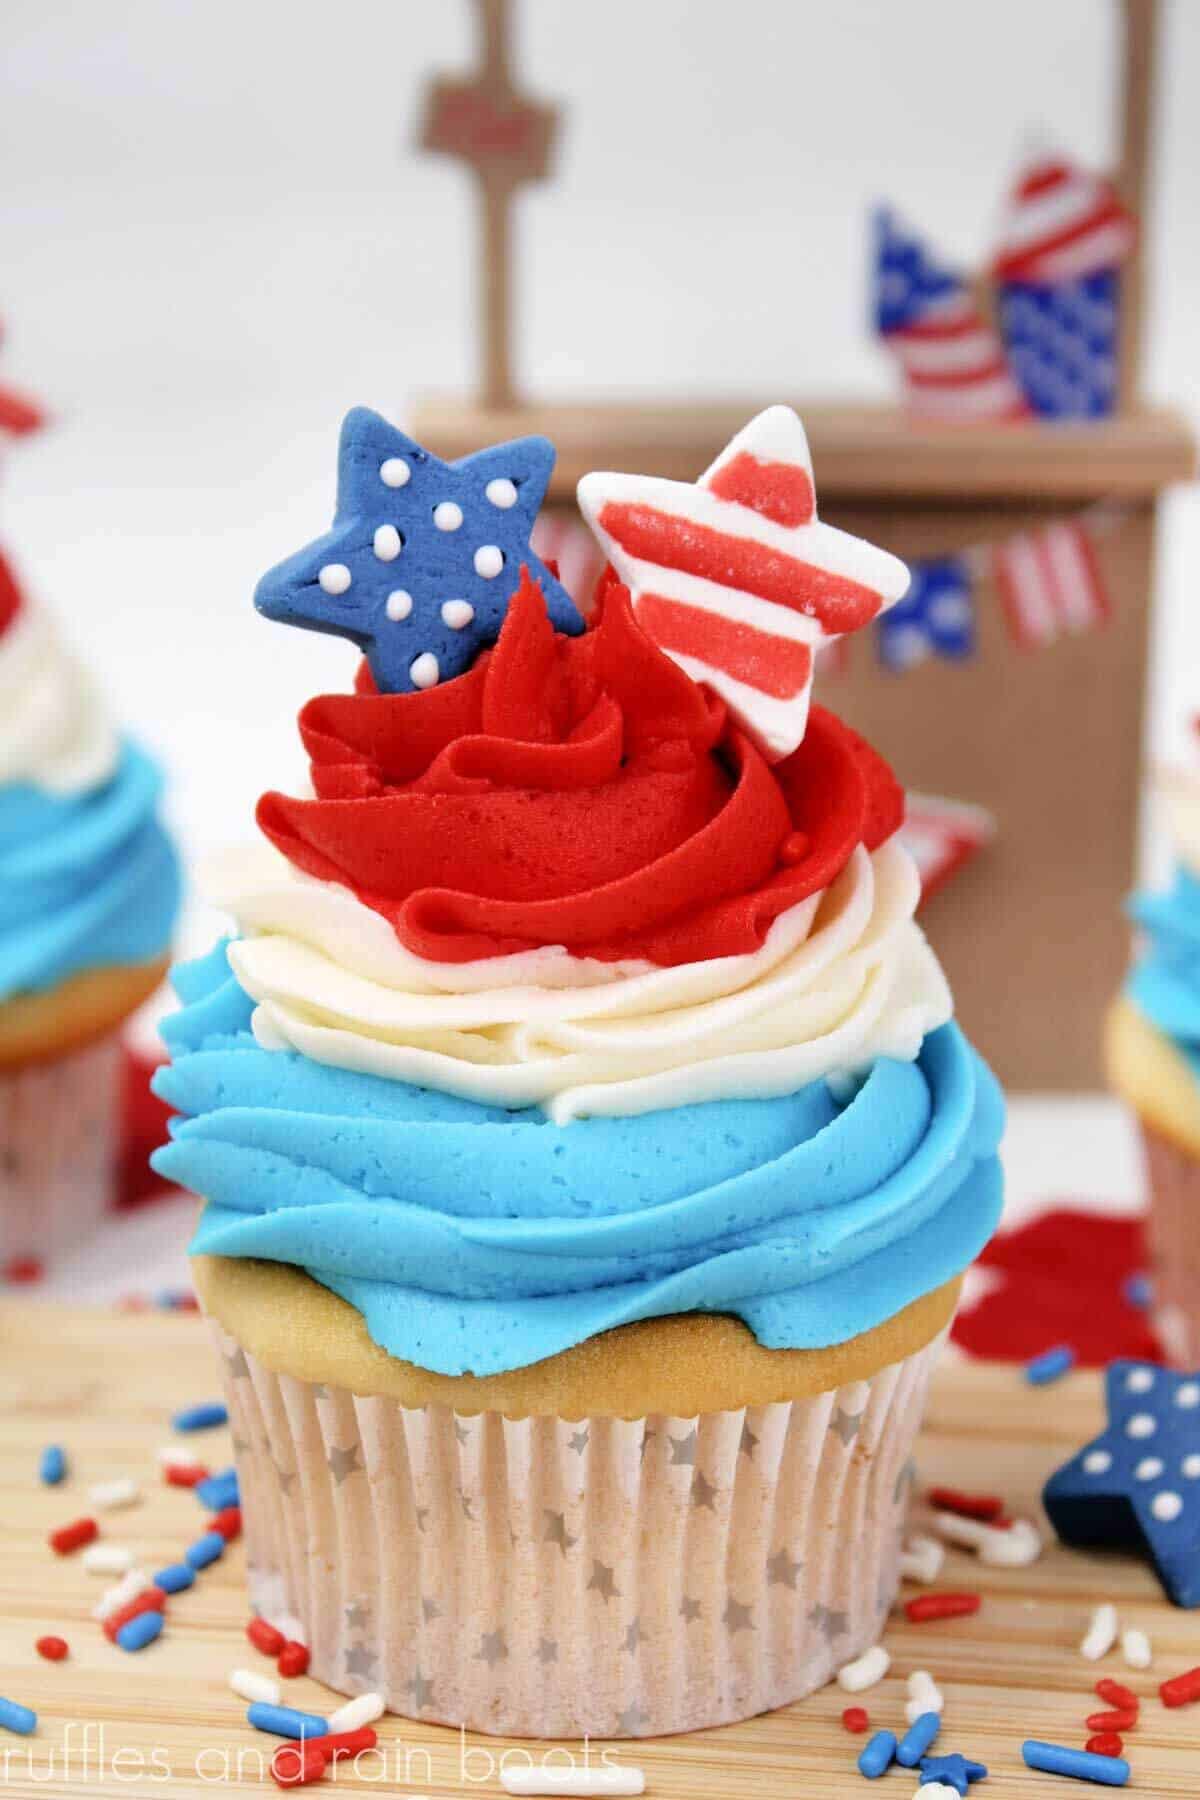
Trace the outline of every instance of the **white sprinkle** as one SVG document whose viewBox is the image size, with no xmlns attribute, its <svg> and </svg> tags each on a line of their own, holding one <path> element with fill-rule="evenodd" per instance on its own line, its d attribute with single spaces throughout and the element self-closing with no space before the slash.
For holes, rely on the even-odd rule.
<svg viewBox="0 0 1200 1800">
<path fill-rule="evenodd" d="M 1170 1490 L 1163 1490 L 1153 1497 L 1150 1509 L 1155 1518 L 1162 1522 L 1169 1523 L 1177 1519 L 1183 1511 L 1183 1500 L 1179 1494 Z"/>
<path fill-rule="evenodd" d="M 1157 1422 L 1152 1414 L 1144 1413 L 1132 1415 L 1128 1422 L 1126 1428 L 1127 1435 L 1135 1439 L 1145 1438 L 1153 1435 L 1157 1428 Z"/>
<path fill-rule="evenodd" d="M 280 1683 L 264 1674 L 244 1669 L 236 1669 L 230 1672 L 228 1679 L 231 1690 L 237 1695 L 251 1703 L 278 1705 L 281 1694 Z"/>
<path fill-rule="evenodd" d="M 460 599 L 443 602 L 440 610 L 443 621 L 450 629 L 461 630 L 471 623 L 475 616 L 474 608 L 469 602 Z"/>
<path fill-rule="evenodd" d="M 496 545 L 486 544 L 477 549 L 474 556 L 474 567 L 477 574 L 484 578 L 493 578 L 500 573 L 504 562 L 503 551 Z"/>
<path fill-rule="evenodd" d="M 1189 1381 L 1181 1384 L 1177 1389 L 1175 1395 L 1175 1405 L 1185 1409 L 1193 1409 L 1200 1405 L 1200 1383 Z"/>
<path fill-rule="evenodd" d="M 391 488 L 400 488 L 406 485 L 412 476 L 409 464 L 401 457 L 392 457 L 385 460 L 380 466 L 379 474 L 384 484 Z"/>
<path fill-rule="evenodd" d="M 958 1790 L 946 1783 L 938 1781 L 922 1783 L 916 1792 L 914 1800 L 959 1800 Z"/>
<path fill-rule="evenodd" d="M 1147 1369 L 1133 1369 L 1126 1378 L 1126 1390 L 1133 1393 L 1146 1393 L 1154 1386 L 1154 1373 Z"/>
<path fill-rule="evenodd" d="M 519 1796 L 639 1796 L 645 1793 L 645 1775 L 642 1769 L 634 1766 L 564 1767 L 553 1765 L 538 1767 L 507 1767 L 502 1763 L 500 1771 L 501 1784 L 506 1793 Z"/>
<path fill-rule="evenodd" d="M 872 1687 L 882 1680 L 890 1668 L 891 1658 L 886 1649 L 880 1644 L 875 1644 L 855 1660 L 843 1666 L 837 1673 L 838 1684 L 846 1692 L 860 1692 Z"/>
<path fill-rule="evenodd" d="M 1136 1478 L 1140 1480 L 1152 1480 L 1162 1474 L 1164 1466 L 1163 1462 L 1158 1457 L 1148 1457 L 1142 1459 L 1136 1466 L 1134 1473 Z"/>
<path fill-rule="evenodd" d="M 1028 1567 L 1040 1557 L 1043 1547 L 1041 1535 L 1033 1522 L 1018 1518 L 1007 1529 L 992 1529 L 987 1540 L 980 1546 L 979 1557 L 985 1565 L 998 1567 Z"/>
<path fill-rule="evenodd" d="M 486 498 L 496 507 L 505 510 L 509 509 L 516 503 L 518 495 L 515 484 L 508 478 L 496 478 L 488 483 L 485 490 Z"/>
<path fill-rule="evenodd" d="M 350 1700 L 328 1716 L 329 1733 L 341 1733 L 355 1731 L 372 1723 L 381 1717 L 386 1710 L 383 1697 L 377 1693 L 365 1693 Z"/>
<path fill-rule="evenodd" d="M 1118 1630 L 1118 1617 L 1116 1607 L 1111 1603 L 1102 1603 L 1093 1611 L 1087 1632 L 1080 1646 L 1080 1653 L 1086 1660 L 1097 1661 L 1106 1655 L 1116 1641 Z"/>
<path fill-rule="evenodd" d="M 318 573 L 318 582 L 323 591 L 330 596 L 340 596 L 348 590 L 351 584 L 351 572 L 344 563 L 331 563 L 322 566 Z"/>
<path fill-rule="evenodd" d="M 1200 1478 L 1200 1453 L 1191 1453 L 1184 1458 L 1181 1466 L 1183 1475 L 1189 1479 Z"/>
<path fill-rule="evenodd" d="M 112 1481 L 94 1484 L 89 1489 L 89 1498 L 92 1505 L 101 1510 L 117 1510 L 136 1504 L 141 1498 L 140 1488 L 131 1478 L 120 1478 Z"/>
<path fill-rule="evenodd" d="M 1083 1460 L 1083 1468 L 1086 1473 L 1099 1475 L 1107 1472 L 1112 1467 L 1112 1457 L 1109 1452 L 1102 1450 L 1096 1450 L 1087 1454 Z"/>
<path fill-rule="evenodd" d="M 193 1450 L 178 1444 L 162 1446 L 157 1453 L 157 1462 L 164 1468 L 177 1467 L 189 1467 L 196 1464 L 196 1456 Z"/>
<path fill-rule="evenodd" d="M 130 1601 L 134 1599 L 151 1585 L 149 1575 L 142 1569 L 134 1566 L 120 1581 L 106 1591 L 93 1608 L 92 1616 L 102 1622 Z"/>
<path fill-rule="evenodd" d="M 950 1512 L 935 1512 L 933 1520 L 934 1525 L 941 1537 L 950 1542 L 971 1548 L 980 1548 L 993 1532 L 993 1528 L 981 1521 Z"/>
<path fill-rule="evenodd" d="M 944 1546 L 935 1539 L 918 1533 L 905 1544 L 900 1559 L 900 1572 L 902 1577 L 928 1586 L 936 1581 L 941 1571 L 945 1557 Z"/>
<path fill-rule="evenodd" d="M 401 553 L 402 543 L 399 532 L 395 526 L 390 524 L 383 524 L 376 528 L 373 537 L 373 550 L 377 559 L 384 562 L 394 561 Z"/>
<path fill-rule="evenodd" d="M 926 1713 L 935 1712 L 940 1715 L 944 1709 L 944 1697 L 928 1671 L 918 1670 L 909 1675 L 907 1683 L 909 1698 L 905 1707 L 906 1722 L 911 1725 L 919 1717 Z"/>
<path fill-rule="evenodd" d="M 1122 1653 L 1127 1666 L 1137 1669 L 1145 1669 L 1150 1667 L 1153 1661 L 1151 1644 L 1147 1634 L 1143 1630 L 1136 1628 L 1128 1628 L 1122 1636 Z"/>
<path fill-rule="evenodd" d="M 394 622 L 399 622 L 409 618 L 413 608 L 413 602 L 411 594 L 404 590 L 395 590 L 388 594 L 386 605 L 386 611 L 388 618 Z"/>
<path fill-rule="evenodd" d="M 133 1566 L 133 1552 L 126 1546 L 101 1542 L 88 1545 L 83 1551 L 82 1562 L 85 1569 L 91 1573 L 114 1575 L 125 1575 Z"/>
<path fill-rule="evenodd" d="M 454 531 L 461 527 L 463 520 L 462 509 L 453 501 L 442 501 L 433 510 L 433 520 L 437 529 L 444 532 Z"/>
<path fill-rule="evenodd" d="M 440 671 L 437 659 L 431 652 L 425 652 L 418 656 L 410 666 L 410 678 L 417 689 L 427 689 L 437 684 L 440 677 Z"/>
</svg>

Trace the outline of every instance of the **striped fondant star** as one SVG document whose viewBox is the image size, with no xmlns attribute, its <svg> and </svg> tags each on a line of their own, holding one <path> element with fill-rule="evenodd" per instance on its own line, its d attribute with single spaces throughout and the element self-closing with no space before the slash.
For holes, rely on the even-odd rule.
<svg viewBox="0 0 1200 1800">
<path fill-rule="evenodd" d="M 897 558 L 817 520 L 810 454 L 801 421 L 790 408 L 775 405 L 756 417 L 737 435 L 695 485 L 614 473 L 589 473 L 578 486 L 580 508 L 632 596 L 636 617 L 647 634 L 695 680 L 707 684 L 725 701 L 734 717 L 772 760 L 790 755 L 805 733 L 816 645 L 862 627 L 905 594 L 909 572 Z"/>
<path fill-rule="evenodd" d="M 523 565 L 540 584 L 552 623 L 563 632 L 579 633 L 584 622 L 564 589 L 530 548 L 530 537 L 554 462 L 554 447 L 540 436 L 516 440 L 451 463 L 441 461 L 370 409 L 356 408 L 344 420 L 339 449 L 337 508 L 332 530 L 264 575 L 255 593 L 256 609 L 272 619 L 351 639 L 364 651 L 379 691 L 388 693 L 427 688 L 466 671 L 481 648 L 496 642 Z"/>
</svg>

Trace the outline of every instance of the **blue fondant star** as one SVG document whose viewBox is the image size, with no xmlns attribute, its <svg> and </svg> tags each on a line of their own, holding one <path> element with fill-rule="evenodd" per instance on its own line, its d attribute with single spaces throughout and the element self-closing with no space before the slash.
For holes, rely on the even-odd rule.
<svg viewBox="0 0 1200 1800">
<path fill-rule="evenodd" d="M 1176 1374 L 1154 1363 L 1125 1360 L 1112 1363 L 1106 1373 L 1107 1428 L 1052 1476 L 1043 1492 L 1044 1507 L 1059 1536 L 1070 1545 L 1136 1548 L 1148 1553 L 1168 1597 L 1179 1607 L 1200 1607 L 1200 1374 Z"/>
<path fill-rule="evenodd" d="M 371 410 L 357 407 L 346 416 L 340 437 L 337 505 L 333 529 L 265 574 L 254 595 L 256 608 L 269 618 L 349 638 L 363 649 L 380 692 L 400 692 L 429 687 L 466 671 L 481 648 L 496 642 L 523 564 L 541 585 L 551 623 L 564 632 L 581 632 L 584 623 L 565 590 L 530 549 L 529 539 L 554 461 L 554 447 L 542 437 L 522 438 L 450 463 L 443 462 Z"/>
<path fill-rule="evenodd" d="M 987 1778 L 988 1772 L 986 1766 L 956 1754 L 945 1756 L 929 1756 L 922 1759 L 920 1765 L 922 1783 L 941 1782 L 955 1789 L 959 1795 L 966 1797 L 970 1783 Z"/>
</svg>

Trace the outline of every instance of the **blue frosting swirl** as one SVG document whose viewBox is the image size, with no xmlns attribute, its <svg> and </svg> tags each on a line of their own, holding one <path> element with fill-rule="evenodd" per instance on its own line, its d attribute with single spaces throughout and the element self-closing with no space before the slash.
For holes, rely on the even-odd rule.
<svg viewBox="0 0 1200 1800">
<path fill-rule="evenodd" d="M 162 782 L 156 765 L 133 743 L 125 742 L 113 774 L 98 787 L 78 794 L 58 795 L 21 782 L 0 787 L 0 1003 L 16 995 L 47 990 L 83 970 L 149 960 L 162 954 L 168 945 L 180 898 L 180 874 L 176 855 L 156 814 Z"/>
<path fill-rule="evenodd" d="M 163 1026 L 174 1061 L 157 1076 L 157 1091 L 183 1114 L 154 1166 L 207 1198 L 192 1251 L 294 1263 L 355 1307 L 385 1351 L 441 1373 L 484 1375 L 533 1363 L 627 1321 L 699 1310 L 738 1314 L 767 1348 L 827 1346 L 871 1328 L 961 1271 L 983 1246 L 999 1218 L 1003 1100 L 993 1078 L 953 1023 L 929 1035 L 916 1064 L 879 1060 L 852 1092 L 839 1096 L 822 1080 L 781 1099 L 711 1102 L 627 1118 L 593 1118 L 555 1127 L 539 1109 L 510 1112 L 399 1082 L 320 1065 L 294 1052 L 260 1049 L 250 1031 L 252 1004 L 231 973 L 223 944 L 175 975 L 183 1009 Z"/>
<path fill-rule="evenodd" d="M 1127 991 L 1137 1007 L 1182 1052 L 1200 1081 L 1200 880 L 1183 866 L 1177 867 L 1169 890 L 1140 893 L 1130 902 L 1129 914 L 1145 933 L 1145 949 L 1129 976 Z"/>
</svg>

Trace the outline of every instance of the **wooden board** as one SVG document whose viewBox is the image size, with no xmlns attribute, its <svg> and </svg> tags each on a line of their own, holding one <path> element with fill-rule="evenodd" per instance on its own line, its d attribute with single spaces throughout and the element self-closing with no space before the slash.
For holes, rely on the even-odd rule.
<svg viewBox="0 0 1200 1800">
<path fill-rule="evenodd" d="M 150 1572 L 176 1558 L 199 1523 L 193 1495 L 161 1485 L 153 1459 L 174 1408 L 217 1391 L 215 1363 L 204 1324 L 183 1314 L 132 1316 L 25 1305 L 0 1312 L 0 1692 L 38 1710 L 41 1729 L 31 1740 L 0 1735 L 0 1791 L 12 1800 L 92 1791 L 104 1765 L 106 1792 L 144 1785 L 173 1799 L 260 1786 L 259 1758 L 275 1744 L 249 1729 L 225 1678 L 234 1666 L 269 1668 L 242 1636 L 247 1613 L 238 1546 L 173 1603 L 165 1637 L 136 1658 L 111 1647 L 89 1615 L 104 1581 L 45 1547 L 47 1530 L 85 1511 L 87 1483 L 126 1473 L 145 1480 L 145 1501 L 135 1510 L 107 1515 L 108 1536 L 131 1545 Z M 980 1615 L 966 1621 L 913 1627 L 898 1614 L 887 1632 L 893 1672 L 863 1699 L 876 1724 L 901 1724 L 905 1676 L 917 1666 L 933 1669 L 947 1697 L 942 1746 L 983 1760 L 993 1775 L 983 1794 L 1044 1796 L 1067 1789 L 1022 1767 L 1018 1745 L 1026 1735 L 1081 1744 L 1097 1671 L 1076 1650 L 1093 1604 L 1113 1598 L 1125 1624 L 1145 1627 L 1156 1646 L 1154 1671 L 1131 1678 L 1115 1652 L 1102 1669 L 1151 1696 L 1159 1679 L 1200 1661 L 1200 1616 L 1167 1606 L 1150 1572 L 1133 1559 L 1086 1557 L 1055 1546 L 1027 1571 L 988 1570 L 963 1551 L 950 1551 L 940 1587 L 975 1587 L 986 1596 Z M 1043 1477 L 1100 1422 L 1098 1377 L 1083 1373 L 1047 1389 L 1030 1390 L 1016 1368 L 962 1363 L 942 1367 L 920 1449 L 921 1479 L 996 1490 L 1020 1513 L 1032 1514 Z M 839 1725 L 847 1697 L 834 1686 L 784 1711 L 719 1731 L 622 1747 L 620 1755 L 646 1768 L 650 1793 L 680 1800 L 770 1800 L 789 1794 L 824 1800 L 867 1793 L 853 1765 L 862 1743 Z M 447 1730 L 389 1718 L 381 1731 L 390 1779 L 338 1777 L 338 1789 L 453 1796 L 499 1793 L 498 1781 L 464 1777 L 458 1736 Z M 1169 1712 L 1153 1697 L 1128 1745 L 1140 1795 L 1194 1797 L 1200 1790 L 1200 1708 Z M 43 1489 L 35 1477 L 39 1450 L 51 1440 L 68 1447 L 73 1476 L 60 1490 Z M 35 1656 L 34 1639 L 49 1630 L 70 1640 L 71 1660 L 53 1666 Z M 326 1690 L 304 1679 L 286 1685 L 290 1702 L 320 1712 L 331 1704 Z M 212 1463 L 229 1453 L 225 1432 L 195 1440 Z M 468 1768 L 478 1777 L 502 1741 L 467 1738 L 481 1753 Z M 894 1775 L 884 1792 L 909 1797 L 915 1783 Z M 234 1772 L 219 1780 L 227 1754 Z"/>
</svg>

